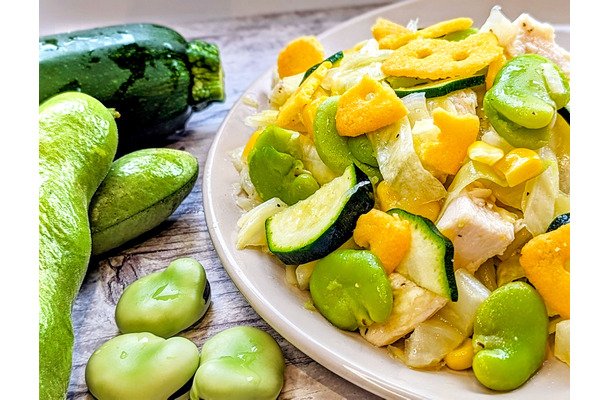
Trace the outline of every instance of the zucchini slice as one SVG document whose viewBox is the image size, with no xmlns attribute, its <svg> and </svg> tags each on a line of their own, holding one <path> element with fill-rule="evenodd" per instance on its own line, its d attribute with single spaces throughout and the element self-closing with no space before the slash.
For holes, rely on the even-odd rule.
<svg viewBox="0 0 610 400">
<path fill-rule="evenodd" d="M 418 285 L 448 299 L 455 302 L 458 298 L 458 291 L 453 267 L 454 249 L 452 242 L 446 237 L 440 233 L 432 221 L 424 217 L 412 214 L 400 209 L 390 209 L 388 213 L 409 221 L 411 230 L 411 247 L 407 255 L 396 269 L 396 271 L 407 277 Z"/>
<path fill-rule="evenodd" d="M 286 265 L 294 265 L 307 263 L 324 257 L 344 244 L 352 235 L 359 216 L 371 210 L 374 205 L 373 187 L 367 175 L 353 164 L 348 166 L 342 175 L 324 185 L 309 197 L 283 210 L 267 219 L 265 226 L 269 250 Z"/>
<path fill-rule="evenodd" d="M 559 115 L 563 117 L 568 124 L 570 124 L 570 104 L 568 103 L 557 111 Z"/>
<path fill-rule="evenodd" d="M 303 83 L 309 75 L 315 71 L 324 61 L 330 61 L 333 65 L 334 66 L 341 60 L 342 60 L 344 55 L 342 51 L 338 51 L 325 59 L 321 62 L 311 67 L 305 72 L 301 81 L 299 85 Z"/>
<path fill-rule="evenodd" d="M 561 214 L 554 218 L 550 225 L 548 227 L 546 232 L 549 232 L 555 230 L 564 225 L 570 223 L 570 214 L 569 212 L 567 213 Z"/>
<path fill-rule="evenodd" d="M 435 81 L 430 83 L 422 84 L 406 88 L 395 88 L 394 90 L 398 97 L 404 97 L 410 94 L 415 93 L 424 92 L 427 98 L 441 97 L 455 91 L 482 85 L 485 83 L 485 74 L 480 74 L 464 78 L 459 78 L 447 79 L 440 81 Z"/>
</svg>

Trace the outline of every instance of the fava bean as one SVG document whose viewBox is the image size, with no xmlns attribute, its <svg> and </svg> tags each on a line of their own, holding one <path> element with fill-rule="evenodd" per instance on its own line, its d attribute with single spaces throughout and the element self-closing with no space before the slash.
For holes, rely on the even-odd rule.
<svg viewBox="0 0 610 400">
<path fill-rule="evenodd" d="M 265 201 L 275 197 L 279 198 L 287 204 L 291 205 L 308 197 L 318 189 L 319 185 L 313 176 L 304 169 L 304 165 L 301 160 L 303 155 L 299 139 L 299 133 L 270 125 L 260 134 L 248 156 L 249 176 L 260 197 Z"/>
<path fill-rule="evenodd" d="M 476 377 L 483 385 L 491 389 L 501 391 L 513 390 L 525 383 L 543 363 L 545 357 L 548 334 L 548 318 L 545 305 L 540 295 L 527 283 L 516 281 L 504 285 L 495 290 L 480 306 L 475 317 L 473 340 L 474 349 L 473 370 Z"/>
<path fill-rule="evenodd" d="M 563 107 L 569 102 L 570 94 L 569 82 L 561 70 L 554 64 L 541 56 L 533 54 L 525 54 L 514 58 L 509 61 L 500 69 L 491 88 L 484 96 L 484 110 L 496 132 L 513 146 L 534 149 L 544 146 L 550 138 L 550 133 L 555 121 L 557 110 Z"/>
<path fill-rule="evenodd" d="M 91 356 L 86 366 L 85 377 L 88 388 L 92 395 L 99 400 L 166 400 L 185 385 L 191 378 L 197 369 L 199 361 L 199 353 L 196 345 L 188 339 L 181 337 L 174 337 L 167 340 L 149 333 L 128 333 L 113 338 L 101 345 Z"/>
<path fill-rule="evenodd" d="M 375 322 L 383 322 L 388 318 L 392 310 L 393 302 L 392 289 L 385 270 L 378 257 L 368 250 L 338 250 L 319 260 L 315 266 L 310 279 L 310 291 L 315 307 L 334 325 L 341 329 L 352 331 L 362 327 L 369 326 Z"/>
<path fill-rule="evenodd" d="M 186 329 L 202 318 L 210 304 L 210 288 L 203 266 L 196 260 L 189 258 L 182 258 L 173 260 L 165 270 L 142 277 L 131 284 L 125 289 L 118 302 L 115 312 L 115 320 L 122 333 L 137 332 L 149 332 L 165 338 L 172 336 Z"/>
<path fill-rule="evenodd" d="M 190 400 L 273 400 L 277 398 L 283 386 L 285 363 L 281 349 L 271 335 L 257 328 L 246 326 L 237 326 L 218 333 L 206 341 L 201 348 L 200 365 L 195 375 L 190 394 Z"/>
</svg>

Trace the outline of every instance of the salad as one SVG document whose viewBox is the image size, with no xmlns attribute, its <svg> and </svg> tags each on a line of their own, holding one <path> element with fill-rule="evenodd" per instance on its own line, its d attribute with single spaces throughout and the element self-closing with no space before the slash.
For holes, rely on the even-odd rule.
<svg viewBox="0 0 610 400">
<path fill-rule="evenodd" d="M 475 28 L 470 17 L 456 18 L 420 28 L 417 21 L 393 21 L 380 17 L 371 28 L 371 37 L 330 56 L 314 35 L 294 39 L 279 54 L 268 104 L 245 119 L 253 132 L 250 140 L 230 154 L 240 177 L 233 198 L 244 212 L 238 223 L 237 249 L 256 248 L 275 257 L 285 265 L 286 281 L 311 295 L 304 306 L 321 314 L 338 329 L 357 332 L 371 345 L 386 348 L 389 355 L 416 369 L 472 369 L 479 383 L 495 391 L 516 390 L 538 371 L 546 358 L 555 357 L 569 366 L 570 298 L 570 54 L 555 43 L 553 28 L 524 13 L 512 22 L 495 6 L 484 24 Z"/>
</svg>

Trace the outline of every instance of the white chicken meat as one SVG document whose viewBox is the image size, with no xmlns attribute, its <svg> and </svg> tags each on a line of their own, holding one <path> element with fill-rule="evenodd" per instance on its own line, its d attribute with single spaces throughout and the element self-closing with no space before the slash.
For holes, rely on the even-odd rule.
<svg viewBox="0 0 610 400">
<path fill-rule="evenodd" d="M 437 223 L 437 227 L 441 233 L 452 241 L 454 248 L 454 269 L 464 268 L 473 273 L 477 270 L 480 265 L 491 257 L 502 254 L 515 237 L 515 223 L 508 215 L 497 208 L 488 196 L 492 193 L 487 189 L 475 189 L 477 190 L 466 191 L 449 203 L 445 211 Z"/>
<path fill-rule="evenodd" d="M 495 6 L 492 10 L 488 19 L 481 28 L 480 32 L 493 32 L 498 38 L 500 45 L 504 47 L 507 56 L 510 59 L 523 54 L 537 54 L 542 56 L 555 63 L 564 73 L 569 80 L 570 78 L 570 53 L 564 49 L 555 42 L 555 33 L 554 29 L 550 24 L 540 22 L 525 12 L 512 22 L 502 14 L 500 6 Z"/>
</svg>

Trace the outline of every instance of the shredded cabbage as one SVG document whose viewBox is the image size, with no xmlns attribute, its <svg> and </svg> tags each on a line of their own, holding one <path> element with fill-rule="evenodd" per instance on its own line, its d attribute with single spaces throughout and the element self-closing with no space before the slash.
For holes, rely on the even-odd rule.
<svg viewBox="0 0 610 400">
<path fill-rule="evenodd" d="M 522 204 L 523 213 L 524 215 L 523 222 L 529 232 L 535 236 L 545 232 L 555 216 L 555 204 L 560 195 L 559 186 L 559 172 L 556 158 L 552 152 L 542 148 L 540 156 L 548 166 L 540 175 L 526 182 Z"/>
<path fill-rule="evenodd" d="M 243 249 L 250 246 L 258 247 L 259 246 L 267 246 L 265 227 L 265 222 L 268 218 L 287 207 L 285 203 L 278 198 L 272 198 L 250 210 L 245 214 L 241 216 L 237 223 L 239 230 L 236 242 L 237 249 Z"/>
<path fill-rule="evenodd" d="M 342 94 L 350 88 L 358 84 L 364 75 L 368 75 L 373 79 L 379 81 L 383 80 L 386 76 L 381 70 L 381 64 L 392 52 L 392 50 L 380 50 L 376 40 L 370 39 L 357 51 L 346 53 L 341 61 L 340 66 L 335 68 L 331 68 L 327 74 L 321 85 L 325 90 L 330 90 L 332 94 Z"/>
<path fill-rule="evenodd" d="M 277 118 L 278 112 L 277 110 L 268 109 L 255 114 L 246 117 L 245 121 L 245 125 L 252 127 L 261 128 L 274 124 Z"/>
<path fill-rule="evenodd" d="M 438 218 L 439 220 L 445 211 L 450 202 L 459 196 L 463 189 L 475 182 L 480 180 L 484 180 L 492 182 L 501 187 L 506 187 L 507 185 L 506 180 L 494 171 L 492 167 L 476 161 L 470 160 L 460 168 L 448 189 L 448 193 L 447 198 Z"/>
<path fill-rule="evenodd" d="M 286 77 L 278 81 L 274 86 L 272 90 L 269 95 L 270 106 L 277 109 L 284 104 L 289 97 L 298 90 L 304 74 L 297 74 L 297 75 Z"/>
<path fill-rule="evenodd" d="M 320 186 L 331 181 L 340 175 L 333 172 L 321 159 L 317 151 L 314 143 L 308 136 L 300 135 L 300 143 L 301 143 L 303 152 L 302 161 L 306 170 L 308 170 L 320 185 Z"/>
<path fill-rule="evenodd" d="M 419 205 L 445 198 L 447 192 L 441 182 L 422 166 L 421 162 L 414 149 L 411 127 L 408 117 L 403 117 L 402 119 L 388 126 L 367 134 L 373 146 L 382 176 L 391 188 L 412 204 Z"/>
</svg>

